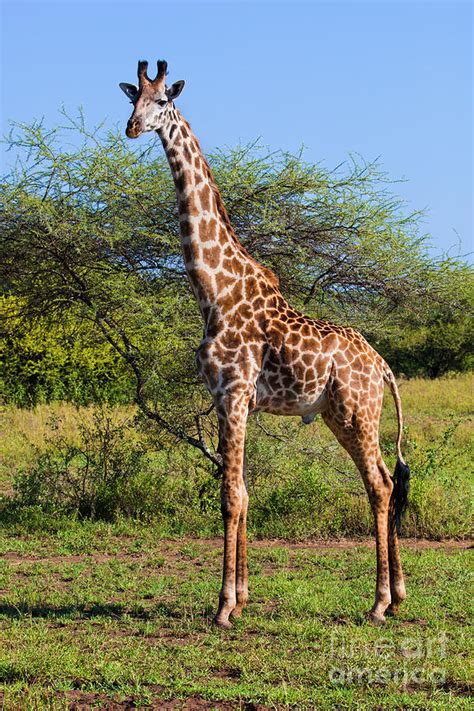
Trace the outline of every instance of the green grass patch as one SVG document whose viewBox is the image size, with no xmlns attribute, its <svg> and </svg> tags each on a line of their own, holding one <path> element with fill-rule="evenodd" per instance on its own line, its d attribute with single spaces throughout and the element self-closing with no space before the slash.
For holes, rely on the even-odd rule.
<svg viewBox="0 0 474 711">
<path fill-rule="evenodd" d="M 158 707 L 166 700 L 201 699 L 218 708 L 239 708 L 239 704 L 260 704 L 266 707 L 382 709 L 409 708 L 469 708 L 469 652 L 472 647 L 467 580 L 469 550 L 455 543 L 434 548 L 422 543 L 404 542 L 403 557 L 409 596 L 398 619 L 390 619 L 384 627 L 374 627 L 364 619 L 366 610 L 371 606 L 375 579 L 374 548 L 362 542 L 318 545 L 256 542 L 250 545 L 251 604 L 231 631 L 223 632 L 210 625 L 220 585 L 221 540 L 160 540 L 138 529 L 125 534 L 98 524 L 86 527 L 82 539 L 78 529 L 76 546 L 59 532 L 41 536 L 1 539 L 3 559 L 0 565 L 0 631 L 1 635 L 0 672 L 5 708 L 66 708 L 76 698 L 101 706 L 112 702 Z"/>
</svg>

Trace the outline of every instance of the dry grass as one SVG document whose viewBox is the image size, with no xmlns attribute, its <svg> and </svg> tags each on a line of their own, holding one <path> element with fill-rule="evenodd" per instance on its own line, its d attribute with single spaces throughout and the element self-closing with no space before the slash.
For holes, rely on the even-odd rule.
<svg viewBox="0 0 474 711">
<path fill-rule="evenodd" d="M 302 426 L 297 418 L 279 418 L 267 416 L 265 421 L 269 428 L 280 435 L 283 441 L 270 439 L 260 431 L 252 417 L 248 437 L 249 466 L 252 503 L 250 524 L 258 535 L 301 538 L 307 536 L 367 535 L 371 532 L 372 519 L 360 477 L 348 456 L 341 449 L 323 423 L 316 421 L 312 427 Z M 464 538 L 470 531 L 469 483 L 473 456 L 472 420 L 473 378 L 470 374 L 436 380 L 416 379 L 400 381 L 405 421 L 404 453 L 412 469 L 411 506 L 406 519 L 406 531 L 409 535 Z M 152 516 L 156 513 L 171 532 L 215 532 L 219 519 L 218 489 L 210 473 L 196 466 L 198 456 L 182 448 L 156 453 L 152 445 L 145 445 L 149 452 L 148 469 L 140 469 L 137 494 L 142 500 L 142 509 Z M 73 445 L 79 442 L 81 424 L 92 425 L 97 407 L 77 407 L 63 402 L 28 410 L 6 407 L 1 414 L 3 435 L 0 445 L 0 494 L 11 496 L 13 479 L 36 461 L 38 453 L 47 449 L 49 438 L 62 436 Z M 381 425 L 381 444 L 388 466 L 393 467 L 397 423 L 392 399 L 387 391 Z M 114 407 L 109 412 L 115 421 L 132 419 L 136 409 L 130 407 Z M 130 444 L 142 435 L 129 428 L 124 442 Z M 206 490 L 205 509 L 197 492 Z M 163 503 L 170 504 L 164 513 Z"/>
<path fill-rule="evenodd" d="M 46 405 L 39 405 L 31 409 L 26 409 L 9 406 L 2 407 L 0 414 L 0 494 L 9 494 L 12 490 L 12 482 L 14 475 L 30 464 L 36 453 L 45 451 L 48 446 L 48 441 L 53 434 L 62 435 L 72 444 L 78 444 L 80 439 L 79 429 L 82 423 L 92 426 L 96 406 L 82 407 L 77 407 L 69 403 L 60 402 Z M 136 410 L 134 406 L 126 407 L 117 407 L 110 410 L 114 417 L 121 420 L 128 416 L 132 418 Z"/>
</svg>

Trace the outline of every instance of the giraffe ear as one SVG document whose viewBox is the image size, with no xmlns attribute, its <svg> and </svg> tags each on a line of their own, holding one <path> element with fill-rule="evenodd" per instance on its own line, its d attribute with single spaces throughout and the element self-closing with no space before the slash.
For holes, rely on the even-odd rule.
<svg viewBox="0 0 474 711">
<path fill-rule="evenodd" d="M 138 88 L 135 85 L 126 83 L 119 83 L 119 86 L 129 99 L 133 101 L 135 99 L 138 92 Z"/>
<path fill-rule="evenodd" d="M 179 96 L 183 89 L 185 84 L 185 80 L 180 80 L 172 84 L 172 86 L 166 89 L 166 93 L 169 101 L 173 101 Z"/>
</svg>

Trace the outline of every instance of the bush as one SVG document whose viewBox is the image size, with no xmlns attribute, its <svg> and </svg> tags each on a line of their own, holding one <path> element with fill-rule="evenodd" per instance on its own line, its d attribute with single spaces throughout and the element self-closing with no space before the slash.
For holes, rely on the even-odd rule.
<svg viewBox="0 0 474 711">
<path fill-rule="evenodd" d="M 159 437 L 144 417 L 137 421 L 134 408 L 78 408 L 57 404 L 26 411 L 5 408 L 3 428 L 6 434 L 1 447 L 0 491 L 8 493 L 9 483 L 17 470 L 14 497 L 5 496 L 1 509 L 1 521 L 12 530 L 55 530 L 61 521 L 80 519 L 115 521 L 144 521 L 158 528 L 163 535 L 214 535 L 223 531 L 220 510 L 220 485 L 214 468 L 193 449 Z M 249 493 L 249 531 L 252 536 L 292 538 L 359 536 L 373 535 L 373 518 L 361 478 L 351 460 L 322 423 L 304 427 L 296 418 L 263 417 L 250 419 L 247 441 Z M 407 425 L 402 449 L 412 471 L 410 503 L 403 525 L 403 535 L 432 538 L 467 537 L 471 532 L 472 510 L 470 480 L 472 456 L 469 423 L 469 376 L 438 380 L 405 381 L 401 384 Z M 388 466 L 393 471 L 395 459 L 396 418 L 390 398 L 383 412 L 381 447 Z M 455 414 L 449 415 L 450 405 L 456 408 Z"/>
<path fill-rule="evenodd" d="M 200 530 L 215 535 L 220 525 L 220 505 L 219 486 L 210 467 L 203 466 L 199 456 L 192 450 L 182 447 L 163 447 L 140 429 L 139 420 L 134 416 L 108 406 L 92 407 L 92 420 L 88 410 L 77 410 L 66 428 L 60 418 L 52 416 L 47 423 L 47 433 L 42 447 L 29 445 L 26 457 L 28 461 L 13 480 L 14 496 L 3 500 L 1 515 L 4 523 L 27 525 L 28 520 L 35 529 L 42 516 L 49 529 L 51 517 L 64 515 L 80 519 L 115 521 L 123 517 L 148 521 L 152 520 L 163 525 L 169 534 L 180 534 Z"/>
<path fill-rule="evenodd" d="M 125 403 L 133 401 L 133 382 L 123 360 L 108 343 L 103 342 L 92 325 L 86 321 L 78 323 L 69 318 L 52 325 L 47 319 L 25 320 L 15 315 L 21 308 L 21 302 L 12 296 L 0 298 L 0 321 L 2 325 L 0 344 L 0 387 L 4 401 L 23 407 L 31 407 L 37 404 L 63 400 L 82 405 L 94 402 Z"/>
<path fill-rule="evenodd" d="M 405 527 L 413 535 L 436 539 L 447 537 L 460 537 L 472 535 L 472 498 L 469 483 L 469 472 L 464 470 L 461 453 L 454 440 L 455 434 L 461 423 L 461 419 L 452 417 L 452 421 L 437 440 L 424 446 L 410 436 L 411 481 L 408 512 Z"/>
<path fill-rule="evenodd" d="M 82 518 L 113 520 L 119 512 L 134 516 L 138 513 L 146 497 L 144 490 L 137 497 L 137 484 L 146 465 L 147 455 L 142 445 L 136 441 L 136 431 L 131 427 L 130 418 L 117 420 L 111 410 L 100 408 L 94 412 L 92 425 L 85 423 L 79 425 L 80 443 L 74 445 L 62 435 L 49 437 L 47 451 L 37 452 L 37 458 L 30 467 L 16 478 L 14 485 L 19 503 L 28 506 L 38 505 L 46 512 L 62 511 L 75 514 Z M 53 420 L 49 425 L 53 431 L 58 428 L 58 421 Z"/>
</svg>

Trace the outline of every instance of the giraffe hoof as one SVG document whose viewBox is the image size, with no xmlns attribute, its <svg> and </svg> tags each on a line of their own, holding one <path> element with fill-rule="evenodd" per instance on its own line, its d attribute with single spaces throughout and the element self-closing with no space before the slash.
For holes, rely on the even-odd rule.
<svg viewBox="0 0 474 711">
<path fill-rule="evenodd" d="M 214 617 L 213 621 L 213 625 L 222 629 L 227 630 L 232 629 L 233 625 L 232 624 L 229 620 L 221 619 L 216 618 L 218 617 Z"/>
<path fill-rule="evenodd" d="M 386 623 L 386 619 L 384 615 L 383 614 L 379 614 L 372 611 L 368 613 L 368 620 L 373 624 L 378 626 L 382 625 Z"/>
<path fill-rule="evenodd" d="M 244 608 L 240 606 L 236 606 L 232 611 L 230 614 L 230 617 L 236 619 L 240 618 L 242 615 L 243 609 Z"/>
<path fill-rule="evenodd" d="M 400 603 L 393 604 L 395 603 L 391 603 L 385 612 L 386 615 L 393 617 L 397 615 L 398 615 L 400 607 Z"/>
</svg>

